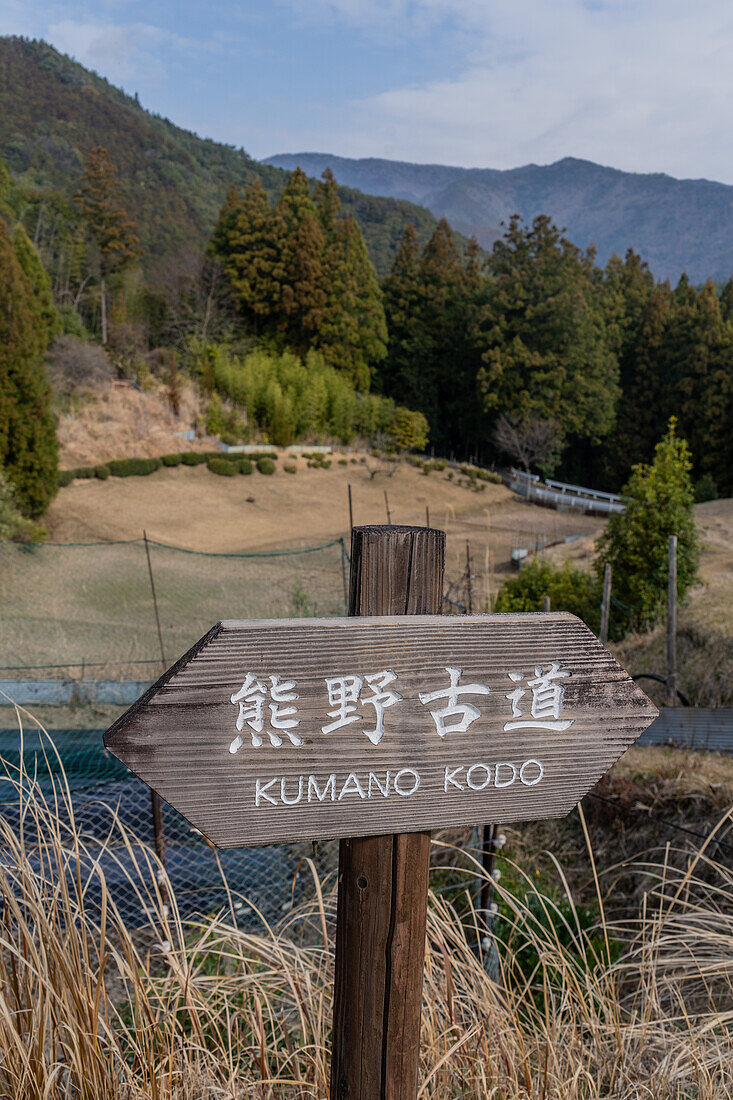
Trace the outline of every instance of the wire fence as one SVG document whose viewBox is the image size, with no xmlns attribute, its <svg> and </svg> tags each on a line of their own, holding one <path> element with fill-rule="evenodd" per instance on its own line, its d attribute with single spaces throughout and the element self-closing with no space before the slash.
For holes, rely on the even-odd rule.
<svg viewBox="0 0 733 1100">
<path fill-rule="evenodd" d="M 181 656 L 221 618 L 264 618 L 344 615 L 346 610 L 346 550 L 342 539 L 310 547 L 237 554 L 203 554 L 141 538 L 132 541 L 82 544 L 0 542 L 0 678 L 17 678 L 18 671 L 82 678 L 90 668 L 98 678 L 152 679 L 158 674 L 162 660 L 168 663 Z M 157 634 L 156 602 L 161 634 Z"/>
</svg>

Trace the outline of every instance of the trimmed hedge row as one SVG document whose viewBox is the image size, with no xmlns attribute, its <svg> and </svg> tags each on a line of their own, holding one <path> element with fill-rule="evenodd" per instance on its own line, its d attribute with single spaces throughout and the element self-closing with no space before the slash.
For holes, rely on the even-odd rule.
<svg viewBox="0 0 733 1100">
<path fill-rule="evenodd" d="M 239 453 L 205 452 L 183 452 L 152 458 L 126 458 L 114 460 L 95 466 L 82 467 L 59 471 L 58 478 L 59 487 L 67 486 L 76 479 L 85 479 L 96 478 L 102 480 L 112 477 L 146 476 L 163 467 L 175 467 L 180 465 L 195 466 L 205 464 L 211 471 L 224 476 L 231 476 L 237 473 L 250 474 L 253 468 L 252 461 L 256 461 L 258 469 L 265 474 L 273 474 L 276 468 L 274 462 L 278 455 L 272 452 L 257 452 L 244 456 Z"/>
</svg>

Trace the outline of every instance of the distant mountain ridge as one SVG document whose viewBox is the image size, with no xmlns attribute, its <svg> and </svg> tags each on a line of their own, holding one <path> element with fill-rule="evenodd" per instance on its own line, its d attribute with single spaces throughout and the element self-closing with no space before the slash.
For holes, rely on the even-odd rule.
<svg viewBox="0 0 733 1100">
<path fill-rule="evenodd" d="M 474 234 L 485 249 L 502 233 L 501 224 L 518 212 L 526 222 L 541 213 L 549 215 L 580 248 L 595 244 L 601 264 L 615 252 L 623 256 L 629 247 L 640 253 L 658 279 L 677 280 L 684 270 L 695 284 L 708 279 L 727 280 L 733 272 L 733 186 L 706 180 L 679 180 L 664 174 L 635 174 L 569 157 L 546 166 L 532 164 L 509 170 L 459 168 L 442 165 L 424 165 L 373 158 L 349 159 L 322 153 L 302 153 L 271 156 L 262 163 L 287 169 L 299 165 L 309 176 L 318 176 L 329 166 L 340 183 L 376 195 L 403 199 L 427 207 L 434 215 L 447 217 L 453 227 L 467 235 Z"/>
<path fill-rule="evenodd" d="M 258 162 L 241 149 L 202 138 L 143 108 L 138 101 L 46 43 L 12 36 L 0 37 L 0 156 L 18 181 L 47 193 L 49 204 L 55 191 L 68 200 L 79 186 L 86 154 L 94 145 L 105 145 L 120 175 L 127 208 L 138 223 L 146 268 L 185 254 L 200 256 L 211 234 L 229 185 L 234 182 L 240 190 L 259 177 L 271 199 L 277 197 L 287 184 L 287 172 Z M 390 266 L 405 227 L 413 222 L 423 244 L 435 229 L 436 219 L 427 209 L 394 199 L 361 194 L 342 186 L 340 194 L 343 205 L 359 221 L 377 271 L 383 275 Z"/>
</svg>

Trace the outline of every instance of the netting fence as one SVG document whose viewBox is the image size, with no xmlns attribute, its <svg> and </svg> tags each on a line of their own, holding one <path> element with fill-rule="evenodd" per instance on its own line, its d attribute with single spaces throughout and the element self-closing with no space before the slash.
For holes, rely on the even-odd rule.
<svg viewBox="0 0 733 1100">
<path fill-rule="evenodd" d="M 311 547 L 236 554 L 213 554 L 190 551 L 143 539 L 86 544 L 0 543 L 0 678 L 15 678 L 20 673 L 79 677 L 88 670 L 97 678 L 153 679 L 159 676 L 161 661 L 175 661 L 221 618 L 270 618 L 345 615 L 347 553 L 342 539 Z M 155 602 L 160 622 L 160 639 L 157 628 Z"/>
<path fill-rule="evenodd" d="M 234 554 L 199 553 L 141 538 L 132 541 L 79 544 L 0 544 L 0 689 L 37 688 L 36 696 L 59 702 L 62 687 L 119 681 L 119 687 L 142 687 L 129 681 L 152 681 L 222 618 L 332 617 L 346 614 L 348 558 L 343 539 L 309 547 Z M 71 819 L 92 860 L 98 861 L 119 910 L 133 926 L 146 924 L 145 891 L 140 889 L 139 868 L 149 865 L 140 846 L 155 849 L 151 791 L 103 748 L 103 727 L 88 728 L 93 711 L 83 711 L 87 694 L 78 691 L 79 728 L 58 728 L 53 706 L 43 710 L 48 734 L 36 729 L 24 718 L 17 722 L 12 706 L 0 706 L 0 814 L 20 829 L 22 809 L 16 786 L 21 762 L 46 797 L 55 799 L 59 784 L 68 785 L 70 803 L 59 802 L 59 816 Z M 304 857 L 311 859 L 322 879 L 337 872 L 338 842 L 216 851 L 172 806 L 162 805 L 166 871 L 183 917 L 214 911 L 233 902 L 239 922 L 256 926 L 263 917 L 271 923 L 314 888 Z M 457 602 L 446 598 L 445 612 L 463 611 Z M 104 715 L 108 723 L 126 707 Z M 99 903 L 91 888 L 86 903 Z M 130 849 L 125 832 L 136 838 Z"/>
</svg>

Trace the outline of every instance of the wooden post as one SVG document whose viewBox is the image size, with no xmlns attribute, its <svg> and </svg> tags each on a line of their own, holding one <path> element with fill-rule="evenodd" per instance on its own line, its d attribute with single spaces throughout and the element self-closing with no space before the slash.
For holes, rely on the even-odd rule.
<svg viewBox="0 0 733 1100">
<path fill-rule="evenodd" d="M 392 521 L 391 512 L 389 505 L 388 499 L 388 495 L 386 490 L 384 490 L 384 495 L 385 503 L 387 518 L 388 525 L 392 525 Z"/>
<path fill-rule="evenodd" d="M 545 613 L 550 612 L 551 608 L 551 602 L 550 597 L 547 593 L 543 598 L 543 610 Z"/>
<path fill-rule="evenodd" d="M 601 611 L 601 618 L 599 638 L 602 644 L 606 644 L 608 639 L 610 612 L 610 602 L 612 578 L 612 568 L 611 564 L 607 562 L 604 567 L 603 589 Z"/>
<path fill-rule="evenodd" d="M 676 623 L 677 611 L 677 536 L 672 534 L 669 538 L 668 567 L 668 606 L 667 639 L 667 706 L 677 706 L 677 666 L 676 639 L 677 627 Z"/>
<path fill-rule="evenodd" d="M 344 840 L 340 842 L 331 1085 L 331 1100 L 415 1100 L 417 1086 L 430 850 L 429 831 Z M 372 526 L 353 529 L 349 615 L 441 614 L 445 549 L 445 532 L 420 527 Z"/>
<path fill-rule="evenodd" d="M 426 505 L 426 527 L 430 528 L 430 520 L 429 507 L 430 506 Z"/>
<path fill-rule="evenodd" d="M 353 535 L 353 517 L 352 496 L 352 492 L 351 483 L 348 483 L 348 498 L 349 514 L 350 536 L 351 538 Z"/>
<path fill-rule="evenodd" d="M 466 614 L 473 614 L 472 573 L 470 551 L 470 543 L 467 539 L 466 544 Z"/>
</svg>

